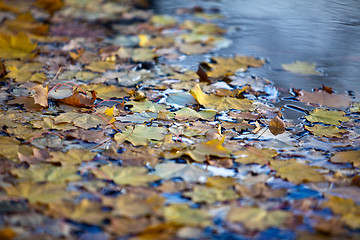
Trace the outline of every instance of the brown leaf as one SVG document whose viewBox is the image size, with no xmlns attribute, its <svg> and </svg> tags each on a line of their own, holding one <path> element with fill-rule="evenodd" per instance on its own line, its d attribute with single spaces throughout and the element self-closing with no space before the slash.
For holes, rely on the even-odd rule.
<svg viewBox="0 0 360 240">
<path fill-rule="evenodd" d="M 34 103 L 37 104 L 42 105 L 40 106 L 47 107 L 48 105 L 48 86 L 44 87 L 40 85 L 38 85 L 32 88 L 31 89 L 35 92 L 33 96 L 34 100 Z"/>
<path fill-rule="evenodd" d="M 350 97 L 346 95 L 336 94 L 331 94 L 324 90 L 316 92 L 310 92 L 302 90 L 298 93 L 300 94 L 299 99 L 302 103 L 303 102 L 310 104 L 315 104 L 328 107 L 338 108 L 345 107 L 349 107 L 351 103 L 351 99 Z"/>
<path fill-rule="evenodd" d="M 6 69 L 5 65 L 1 62 L 0 63 L 0 77 L 2 77 L 6 75 Z"/>
<path fill-rule="evenodd" d="M 269 129 L 272 134 L 275 135 L 281 134 L 285 132 L 286 125 L 285 124 L 279 117 L 280 116 L 276 116 L 270 121 L 269 125 Z"/>
<path fill-rule="evenodd" d="M 8 104 L 17 104 L 24 105 L 24 108 L 29 111 L 41 111 L 44 107 L 39 104 L 37 104 L 34 102 L 34 98 L 30 97 L 16 97 L 15 99 L 8 101 Z"/>
<path fill-rule="evenodd" d="M 96 91 L 92 90 L 90 91 L 92 95 L 92 98 L 89 98 L 85 95 L 79 92 L 75 89 L 73 92 L 73 95 L 70 96 L 65 98 L 59 99 L 58 101 L 72 106 L 79 107 L 83 107 L 90 108 L 94 106 L 94 103 L 96 99 Z"/>
</svg>

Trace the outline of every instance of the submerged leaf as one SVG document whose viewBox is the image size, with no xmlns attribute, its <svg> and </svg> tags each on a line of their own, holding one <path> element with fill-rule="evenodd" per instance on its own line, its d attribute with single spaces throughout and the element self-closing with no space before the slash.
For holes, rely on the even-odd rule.
<svg viewBox="0 0 360 240">
<path fill-rule="evenodd" d="M 349 107 L 351 103 L 351 97 L 346 95 L 335 94 L 331 94 L 325 91 L 310 92 L 302 90 L 300 93 L 299 100 L 302 102 L 316 104 L 323 106 L 334 108 Z"/>
<path fill-rule="evenodd" d="M 286 70 L 294 73 L 314 75 L 319 75 L 320 73 L 315 70 L 316 65 L 313 63 L 306 62 L 300 61 L 296 61 L 296 62 L 289 64 L 282 64 L 282 67 Z"/>
</svg>

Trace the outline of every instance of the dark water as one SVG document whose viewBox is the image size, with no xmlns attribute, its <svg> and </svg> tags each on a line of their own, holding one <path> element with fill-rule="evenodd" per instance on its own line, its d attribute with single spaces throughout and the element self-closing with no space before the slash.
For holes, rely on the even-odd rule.
<svg viewBox="0 0 360 240">
<path fill-rule="evenodd" d="M 232 54 L 246 54 L 266 58 L 269 63 L 263 68 L 250 70 L 255 75 L 264 77 L 273 81 L 283 97 L 287 97 L 290 88 L 310 90 L 314 88 L 320 88 L 323 84 L 332 88 L 337 93 L 345 94 L 349 91 L 354 91 L 356 101 L 360 101 L 360 0 L 293 0 L 289 1 L 279 0 L 220 0 L 216 1 L 184 0 L 154 0 L 155 12 L 165 14 L 173 14 L 176 8 L 199 6 L 206 8 L 217 7 L 227 18 L 218 22 L 230 32 L 225 36 L 234 42 L 231 46 L 215 52 L 216 55 L 228 56 Z M 290 63 L 297 60 L 313 62 L 317 65 L 317 70 L 322 72 L 322 76 L 302 76 L 283 71 L 281 67 L 282 63 Z M 186 58 L 186 64 L 194 68 L 201 61 L 205 59 L 204 55 Z"/>
</svg>

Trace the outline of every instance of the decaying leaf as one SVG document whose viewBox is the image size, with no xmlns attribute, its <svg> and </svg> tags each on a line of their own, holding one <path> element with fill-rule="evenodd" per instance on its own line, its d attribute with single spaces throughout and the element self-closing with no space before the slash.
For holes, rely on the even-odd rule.
<svg viewBox="0 0 360 240">
<path fill-rule="evenodd" d="M 32 88 L 32 89 L 34 92 L 33 99 L 34 97 L 34 103 L 37 104 L 42 105 L 40 106 L 47 107 L 48 105 L 48 87 L 44 87 L 40 85 L 38 85 Z"/>
<path fill-rule="evenodd" d="M 123 133 L 116 133 L 114 137 L 117 142 L 120 143 L 126 140 L 130 142 L 135 146 L 142 145 L 148 145 L 150 140 L 161 140 L 165 138 L 164 134 L 168 131 L 166 129 L 159 127 L 147 127 L 143 125 L 138 125 L 133 128 L 131 127 L 127 127 L 125 132 L 124 130 Z"/>
<path fill-rule="evenodd" d="M 316 124 L 317 125 L 311 126 L 305 126 L 305 129 L 309 131 L 313 134 L 317 136 L 321 136 L 328 137 L 332 138 L 333 137 L 341 138 L 347 131 L 344 129 L 339 129 L 338 127 L 334 126 L 324 126 Z"/>
<path fill-rule="evenodd" d="M 324 106 L 334 108 L 349 107 L 351 103 L 351 97 L 346 95 L 336 94 L 331 94 L 325 91 L 310 92 L 302 90 L 298 93 L 300 94 L 299 99 L 302 102 L 320 105 L 320 106 Z"/>
<path fill-rule="evenodd" d="M 209 204 L 221 201 L 225 201 L 234 200 L 238 198 L 239 198 L 239 196 L 234 190 L 230 189 L 224 189 L 216 188 L 201 186 L 195 186 L 193 190 L 194 191 L 185 192 L 184 191 L 183 196 L 188 197 L 192 199 L 192 201 L 199 203 L 205 203 Z"/>
<path fill-rule="evenodd" d="M 279 116 L 276 116 L 270 121 L 269 125 L 269 129 L 272 134 L 276 136 L 277 135 L 284 133 L 285 131 L 286 126 L 283 120 L 281 120 Z"/>
<path fill-rule="evenodd" d="M 209 213 L 207 211 L 199 209 L 191 208 L 188 205 L 184 204 L 173 204 L 163 208 L 164 214 L 164 215 L 166 222 L 174 223 L 182 225 L 191 226 L 198 226 L 205 227 L 211 224 L 210 217 Z"/>
<path fill-rule="evenodd" d="M 77 165 L 82 163 L 83 162 L 89 161 L 93 159 L 96 155 L 96 153 L 91 152 L 87 150 L 81 149 L 70 149 L 69 151 L 65 152 L 61 152 L 59 151 L 50 153 L 51 157 L 48 161 L 50 162 L 54 162 L 59 163 L 62 165 Z"/>
<path fill-rule="evenodd" d="M 94 103 L 97 97 L 96 92 L 97 91 L 91 90 L 90 92 L 92 96 L 92 98 L 89 98 L 81 92 L 80 92 L 75 89 L 73 92 L 73 94 L 71 96 L 60 99 L 57 99 L 57 101 L 70 105 L 77 107 L 83 107 L 90 108 L 94 106 Z"/>
<path fill-rule="evenodd" d="M 278 155 L 277 151 L 273 149 L 263 148 L 265 149 L 259 149 L 251 146 L 246 148 L 246 150 L 242 151 L 237 151 L 232 154 L 236 157 L 235 161 L 240 163 L 247 164 L 255 163 L 261 165 L 266 165 Z"/>
</svg>

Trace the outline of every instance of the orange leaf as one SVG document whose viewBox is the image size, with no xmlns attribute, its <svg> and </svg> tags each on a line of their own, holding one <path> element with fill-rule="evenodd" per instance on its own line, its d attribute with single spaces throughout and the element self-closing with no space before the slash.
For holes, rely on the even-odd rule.
<svg viewBox="0 0 360 240">
<path fill-rule="evenodd" d="M 269 128 L 270 132 L 274 135 L 283 134 L 281 133 L 285 132 L 286 125 L 285 124 L 279 117 L 278 115 L 271 120 L 269 124 Z"/>
</svg>

